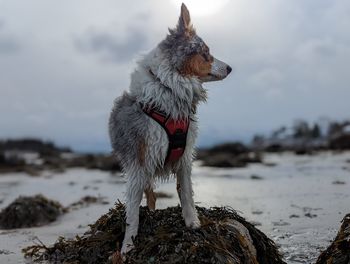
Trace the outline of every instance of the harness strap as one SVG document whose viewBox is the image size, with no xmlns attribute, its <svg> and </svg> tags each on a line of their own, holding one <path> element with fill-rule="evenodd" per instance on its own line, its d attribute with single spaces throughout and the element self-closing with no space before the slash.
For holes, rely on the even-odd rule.
<svg viewBox="0 0 350 264">
<path fill-rule="evenodd" d="M 169 116 L 153 107 L 144 107 L 144 105 L 140 103 L 140 105 L 144 113 L 148 115 L 163 127 L 167 134 L 169 143 L 168 146 L 167 157 L 166 155 L 165 163 L 174 162 L 180 159 L 184 152 L 186 147 L 187 134 L 189 126 L 189 119 L 175 120 L 169 117 Z"/>
</svg>

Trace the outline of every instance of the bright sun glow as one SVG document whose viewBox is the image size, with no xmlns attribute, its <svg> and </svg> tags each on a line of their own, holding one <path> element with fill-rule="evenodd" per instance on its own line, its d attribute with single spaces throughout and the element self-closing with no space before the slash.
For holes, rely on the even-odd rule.
<svg viewBox="0 0 350 264">
<path fill-rule="evenodd" d="M 191 15 L 196 16 L 202 16 L 211 15 L 217 12 L 225 6 L 229 1 L 230 0 L 170 0 L 179 7 L 180 7 L 182 2 L 185 3 L 189 10 Z"/>
</svg>

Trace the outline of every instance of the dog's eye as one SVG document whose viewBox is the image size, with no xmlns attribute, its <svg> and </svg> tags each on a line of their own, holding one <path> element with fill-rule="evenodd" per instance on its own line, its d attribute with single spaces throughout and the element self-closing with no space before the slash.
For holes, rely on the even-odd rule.
<svg viewBox="0 0 350 264">
<path fill-rule="evenodd" d="M 206 53 L 202 53 L 202 57 L 206 60 L 205 61 L 209 62 L 210 60 L 210 55 Z"/>
</svg>

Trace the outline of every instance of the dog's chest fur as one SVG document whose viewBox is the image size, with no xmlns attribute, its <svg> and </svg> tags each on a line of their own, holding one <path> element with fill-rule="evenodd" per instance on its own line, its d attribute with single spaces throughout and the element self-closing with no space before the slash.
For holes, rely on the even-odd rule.
<svg viewBox="0 0 350 264">
<path fill-rule="evenodd" d="M 201 82 L 196 78 L 184 77 L 175 70 L 166 57 L 158 47 L 152 51 L 141 61 L 140 61 L 138 66 L 131 76 L 131 82 L 130 91 L 131 95 L 135 96 L 137 101 L 146 105 L 151 104 L 158 108 L 162 111 L 168 113 L 173 119 L 180 119 L 187 118 L 196 111 L 197 104 L 201 101 L 206 100 L 206 91 L 202 86 Z"/>
<path fill-rule="evenodd" d="M 154 175 L 165 177 L 177 166 L 181 166 L 181 159 L 192 159 L 193 148 L 197 134 L 197 128 L 196 109 L 199 102 L 206 100 L 206 92 L 202 87 L 201 83 L 195 78 L 189 78 L 182 76 L 170 66 L 165 56 L 156 48 L 141 61 L 131 77 L 130 91 L 117 99 L 111 114 L 109 130 L 113 148 L 122 163 L 124 169 L 131 169 L 140 165 L 144 168 L 146 174 L 154 176 Z M 168 145 L 168 138 L 166 133 L 162 127 L 154 120 L 145 114 L 140 107 L 140 103 L 143 105 L 151 105 L 166 113 L 173 119 L 190 119 L 190 123 L 188 132 L 185 152 L 177 164 L 172 164 L 164 166 L 164 162 L 167 155 Z"/>
</svg>

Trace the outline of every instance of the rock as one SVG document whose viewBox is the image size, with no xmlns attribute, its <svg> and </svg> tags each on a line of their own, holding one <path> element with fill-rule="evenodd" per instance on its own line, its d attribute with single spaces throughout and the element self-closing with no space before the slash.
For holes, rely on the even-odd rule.
<svg viewBox="0 0 350 264">
<path fill-rule="evenodd" d="M 313 214 L 310 212 L 306 213 L 305 212 L 304 216 L 309 218 L 313 218 L 317 217 L 317 214 Z"/>
<path fill-rule="evenodd" d="M 338 233 L 336 237 L 330 246 L 324 251 L 320 255 L 317 260 L 316 264 L 350 264 L 350 214 L 348 214 L 342 219 L 342 224 Z"/>
<path fill-rule="evenodd" d="M 290 218 L 300 218 L 300 216 L 296 214 L 293 214 L 288 217 Z"/>
<path fill-rule="evenodd" d="M 25 171 L 26 167 L 26 163 L 24 159 L 15 155 L 5 155 L 5 153 L 0 151 L 0 173 L 15 172 L 21 172 Z"/>
<path fill-rule="evenodd" d="M 22 228 L 27 227 L 41 226 L 47 224 L 56 220 L 58 216 L 65 212 L 65 210 L 62 205 L 55 201 L 48 199 L 41 195 L 37 195 L 31 197 L 21 196 L 14 201 L 0 212 L 0 227 L 4 229 Z"/>
<path fill-rule="evenodd" d="M 71 155 L 63 155 L 59 153 L 55 153 L 58 155 L 38 153 L 40 164 L 26 162 L 21 156 L 23 156 L 25 152 L 19 152 L 14 155 L 6 155 L 0 152 L 0 173 L 19 172 L 24 172 L 30 175 L 35 176 L 40 175 L 41 171 L 48 170 L 53 171 L 57 173 L 63 172 L 69 168 L 73 168 L 82 167 L 88 169 L 96 169 L 104 171 L 116 172 L 121 170 L 121 168 L 116 160 L 112 155 L 108 154 L 86 154 L 68 153 Z"/>
<path fill-rule="evenodd" d="M 260 180 L 265 179 L 263 177 L 255 174 L 252 174 L 250 177 L 250 179 L 255 180 Z"/>
<path fill-rule="evenodd" d="M 277 166 L 277 163 L 271 162 L 265 162 L 262 164 L 268 167 L 273 167 Z"/>
<path fill-rule="evenodd" d="M 78 209 L 84 207 L 86 207 L 92 204 L 108 204 L 109 202 L 104 199 L 106 198 L 99 196 L 92 196 L 88 195 L 83 197 L 77 201 L 73 203 L 68 206 L 69 209 Z"/>
<path fill-rule="evenodd" d="M 0 173 L 20 172 L 24 172 L 30 175 L 35 176 L 39 175 L 43 170 L 48 170 L 60 173 L 69 168 L 81 167 L 89 169 L 97 169 L 105 171 L 116 172 L 122 170 L 115 158 L 110 154 L 89 154 L 75 153 L 69 148 L 63 147 L 57 147 L 53 142 L 46 142 L 36 139 L 18 139 L 14 140 L 0 141 Z"/>
<path fill-rule="evenodd" d="M 284 263 L 273 241 L 231 209 L 225 208 L 197 208 L 201 222 L 201 228 L 195 230 L 186 228 L 182 215 L 180 207 L 172 207 L 162 210 L 149 211 L 146 207 L 141 207 L 140 214 L 139 235 L 134 239 L 135 248 L 126 255 L 124 263 L 160 263 L 164 264 L 189 263 L 204 263 L 271 264 Z M 123 204 L 118 204 L 90 226 L 90 230 L 83 235 L 70 240 L 61 237 L 53 246 L 35 245 L 24 249 L 25 256 L 30 257 L 35 261 L 46 259 L 51 259 L 61 263 L 105 263 L 111 255 L 114 259 L 114 263 L 121 263 L 121 257 L 116 248 L 120 249 L 125 229 L 125 213 Z"/>
<path fill-rule="evenodd" d="M 234 143 L 226 143 L 212 147 L 213 148 L 208 149 L 208 152 L 212 154 L 217 153 L 227 153 L 235 155 L 237 155 L 248 152 L 248 148 L 244 145 L 242 143 L 236 142 L 232 142 Z"/>
<path fill-rule="evenodd" d="M 349 150 L 350 148 L 350 134 L 342 134 L 334 138 L 330 139 L 329 143 L 329 147 L 330 149 L 341 150 Z"/>
<path fill-rule="evenodd" d="M 20 139 L 8 140 L 4 141 L 0 140 L 0 151 L 2 152 L 12 150 L 23 151 L 27 151 L 40 153 L 45 156 L 50 155 L 57 155 L 58 153 L 65 152 L 71 152 L 71 148 L 63 147 L 63 148 L 55 146 L 55 144 L 51 142 L 45 142 L 39 139 L 29 138 L 23 138 L 25 139 Z"/>
<path fill-rule="evenodd" d="M 84 155 L 79 155 L 69 160 L 67 160 L 67 167 L 84 167 L 90 169 L 97 169 L 105 171 L 109 171 L 113 172 L 120 171 L 121 169 L 118 163 L 115 158 L 111 155 L 107 155 L 101 154 L 97 155 L 91 154 L 88 154 Z"/>
<path fill-rule="evenodd" d="M 249 163 L 253 163 L 262 162 L 262 158 L 259 152 L 253 152 L 248 148 L 244 145 L 240 143 L 226 143 L 224 144 L 218 145 L 208 149 L 203 149 L 198 152 L 197 158 L 203 161 L 203 166 L 220 167 L 245 167 Z"/>
<path fill-rule="evenodd" d="M 268 152 L 272 152 L 272 153 L 284 151 L 285 150 L 283 146 L 281 144 L 277 144 L 277 143 L 275 144 L 271 144 L 266 147 L 265 146 L 265 151 Z"/>
<path fill-rule="evenodd" d="M 312 155 L 313 153 L 313 151 L 311 147 L 304 146 L 302 147 L 296 147 L 295 151 L 293 152 L 297 155 Z"/>
<path fill-rule="evenodd" d="M 169 199 L 173 197 L 174 196 L 170 193 L 163 192 L 161 191 L 157 191 L 159 192 L 155 192 L 155 194 L 156 198 L 163 199 Z"/>
<path fill-rule="evenodd" d="M 337 185 L 343 185 L 347 183 L 344 181 L 336 180 L 332 182 L 332 184 Z"/>
<path fill-rule="evenodd" d="M 246 165 L 246 163 L 241 161 L 239 158 L 226 154 L 225 154 L 219 153 L 221 154 L 217 154 L 205 157 L 202 161 L 203 161 L 203 166 L 218 167 L 225 168 L 236 167 L 240 168 L 241 167 L 245 167 Z"/>
<path fill-rule="evenodd" d="M 0 249 L 0 255 L 5 255 L 14 254 L 14 252 L 8 251 L 10 250 Z"/>
</svg>

